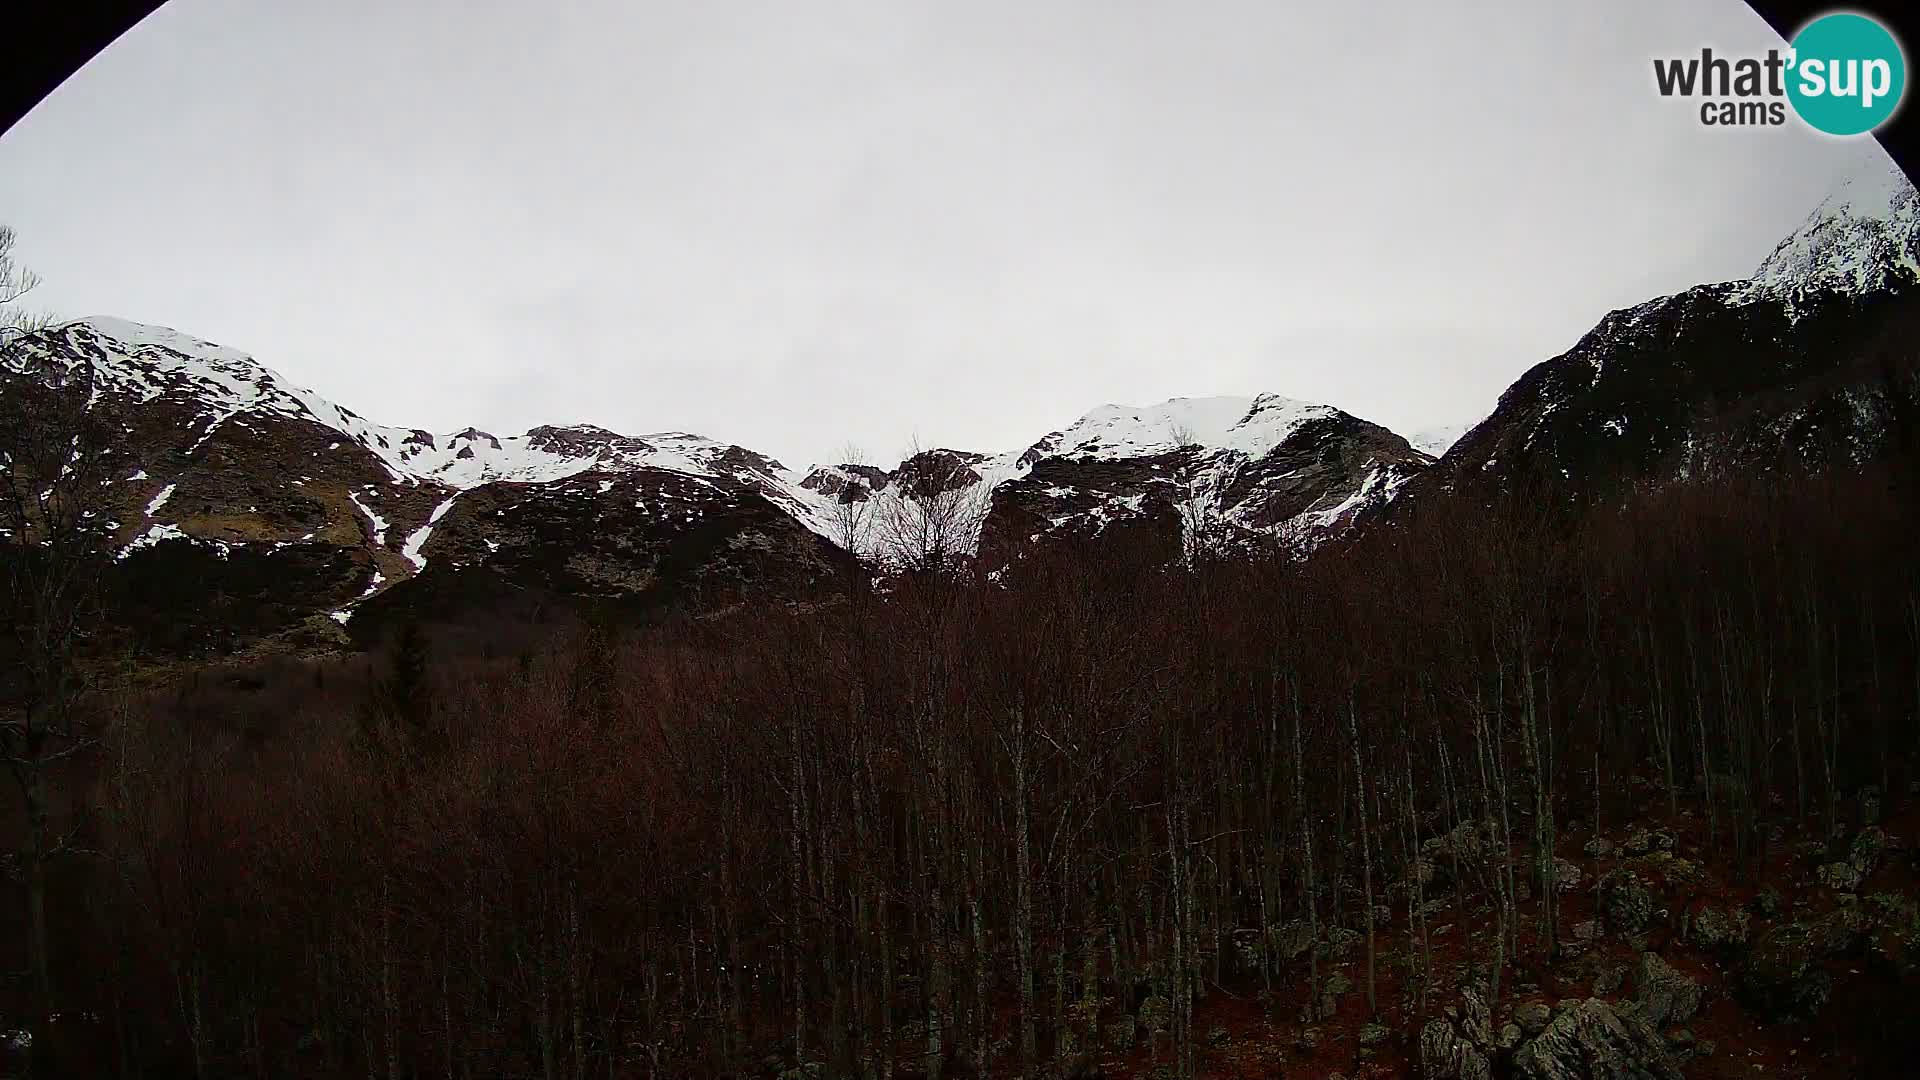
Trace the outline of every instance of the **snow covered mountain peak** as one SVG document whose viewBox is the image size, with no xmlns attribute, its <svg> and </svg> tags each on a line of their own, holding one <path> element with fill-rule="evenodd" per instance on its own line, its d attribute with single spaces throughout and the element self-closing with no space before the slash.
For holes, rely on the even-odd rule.
<svg viewBox="0 0 1920 1080">
<path fill-rule="evenodd" d="M 250 416 L 312 421 L 373 453 L 397 483 L 434 483 L 461 490 L 497 481 L 541 484 L 591 470 L 618 472 L 657 469 L 785 487 L 779 462 L 736 446 L 681 431 L 630 437 L 590 424 L 536 426 L 520 436 L 498 437 L 471 427 L 451 435 L 378 424 L 293 383 L 241 351 L 209 343 L 174 330 L 108 317 L 93 317 L 51 332 L 65 343 L 68 361 L 91 360 L 101 390 L 148 402 L 165 397 L 190 406 L 201 442 L 223 424 Z"/>
<path fill-rule="evenodd" d="M 1781 296 L 1825 289 L 1856 293 L 1880 289 L 1897 270 L 1920 276 L 1920 193 L 1883 149 L 1876 143 L 1868 145 L 1859 163 L 1795 232 L 1783 240 L 1757 269 L 1745 296 L 1757 290 Z"/>
<path fill-rule="evenodd" d="M 388 585 L 411 576 L 439 557 L 464 566 L 508 556 L 474 539 L 478 535 L 514 550 L 514 536 L 574 539 L 576 524 L 624 513 L 653 529 L 723 508 L 743 521 L 768 510 L 837 545 L 849 545 L 843 506 L 862 501 L 874 522 L 908 522 L 930 469 L 941 491 L 964 492 L 969 549 L 994 531 L 1000 552 L 1053 536 L 1092 537 L 1118 528 L 1193 537 L 1197 528 L 1240 538 L 1339 531 L 1359 508 L 1391 500 L 1402 482 L 1430 461 L 1392 433 L 1334 408 L 1273 394 L 1177 398 L 1146 406 L 1104 405 L 1026 447 L 995 454 L 931 449 L 886 468 L 848 465 L 798 473 L 750 449 L 678 430 L 631 436 L 591 423 L 544 425 L 510 436 L 469 427 L 451 434 L 379 424 L 291 382 L 244 353 L 161 327 L 98 317 L 37 334 L 36 354 L 58 366 L 91 368 L 96 391 L 147 416 L 153 450 L 135 495 L 147 505 L 138 526 L 220 544 L 336 542 L 367 547 Z M 874 542 L 853 540 L 862 555 Z"/>
<path fill-rule="evenodd" d="M 1269 394 L 1253 396 L 1223 396 L 1173 399 L 1149 406 L 1105 405 L 1084 415 L 1076 423 L 1037 442 L 1023 458 L 1029 461 L 1048 456 L 1088 459 L 1114 459 L 1150 456 L 1196 447 L 1204 451 L 1233 451 L 1256 459 L 1282 443 L 1306 421 L 1335 415 L 1338 410 Z"/>
</svg>

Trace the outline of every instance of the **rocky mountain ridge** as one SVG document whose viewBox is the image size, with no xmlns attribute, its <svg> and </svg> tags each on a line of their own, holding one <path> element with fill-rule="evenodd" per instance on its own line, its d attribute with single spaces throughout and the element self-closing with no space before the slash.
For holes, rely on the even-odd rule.
<svg viewBox="0 0 1920 1080">
<path fill-rule="evenodd" d="M 93 317 L 39 333 L 11 349 L 9 379 L 91 372 L 94 401 L 119 424 L 130 468 L 118 484 L 114 543 L 124 564 L 190 562 L 216 588 L 227 576 L 304 581 L 286 600 L 346 624 L 369 600 L 427 571 L 483 571 L 520 587 L 565 595 L 728 602 L 752 596 L 797 599 L 838 580 L 849 552 L 885 558 L 886 547 L 867 535 L 842 535 L 840 506 L 867 501 L 872 522 L 911 512 L 923 482 L 900 482 L 934 461 L 952 462 L 945 481 L 977 506 L 956 542 L 969 553 L 991 535 L 1001 559 L 1017 557 L 1011 538 L 1098 537 L 1115 525 L 1145 524 L 1177 544 L 1183 507 L 1204 505 L 1209 518 L 1243 536 L 1283 531 L 1315 533 L 1342 527 L 1356 507 L 1385 498 L 1428 460 L 1389 432 L 1331 408 L 1274 397 L 1180 399 L 1143 410 L 1108 405 L 1018 451 L 992 455 L 940 449 L 890 468 L 839 466 L 798 473 L 757 451 L 679 431 L 630 437 L 590 425 L 544 426 L 506 437 L 471 428 L 449 435 L 384 425 L 296 385 L 246 354 L 168 329 Z M 320 578 L 272 569 L 304 558 L 328 568 Z"/>
<path fill-rule="evenodd" d="M 1902 407 L 1901 350 L 1919 326 L 1916 249 L 1920 204 L 1912 185 L 1878 150 L 1744 281 L 1705 285 L 1609 314 L 1571 349 L 1523 374 L 1480 424 L 1403 436 L 1332 407 L 1270 395 L 1176 399 L 1148 407 L 1105 405 L 1023 447 L 996 454 L 936 448 L 889 467 L 852 463 L 795 471 L 761 452 L 683 432 L 628 436 L 590 425 L 542 426 L 506 437 L 471 428 L 447 435 L 380 424 L 289 381 L 244 353 L 165 329 L 100 317 L 60 326 L 10 346 L 5 380 L 90 369 L 94 399 L 120 423 L 130 469 L 117 484 L 115 544 L 129 568 L 161 566 L 271 614 L 226 620 L 281 631 L 323 616 L 341 625 L 404 581 L 458 574 L 532 594 L 723 606 L 751 598 L 800 600 L 841 584 L 854 556 L 887 559 L 886 529 L 903 530 L 934 493 L 951 503 L 954 548 L 1001 566 L 1048 542 L 1147 541 L 1169 559 L 1277 544 L 1302 551 L 1363 523 L 1461 488 L 1536 486 L 1594 496 L 1718 470 L 1766 469 L 1788 460 L 1855 463 L 1874 457 Z"/>
<path fill-rule="evenodd" d="M 1412 486 L 1398 509 L 1461 490 L 1560 491 L 1598 499 L 1712 473 L 1758 473 L 1785 466 L 1858 466 L 1884 452 L 1897 415 L 1914 407 L 1913 361 L 1907 345 L 1920 323 L 1920 199 L 1911 183 L 1876 146 L 1855 171 L 1743 281 L 1703 285 L 1608 314 L 1568 351 L 1533 367 L 1504 392 L 1490 416 L 1457 439 Z"/>
</svg>

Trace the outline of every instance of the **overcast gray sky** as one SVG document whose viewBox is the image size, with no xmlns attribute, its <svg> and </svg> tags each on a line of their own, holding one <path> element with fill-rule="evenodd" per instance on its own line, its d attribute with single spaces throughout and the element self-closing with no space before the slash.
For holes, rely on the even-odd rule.
<svg viewBox="0 0 1920 1080">
<path fill-rule="evenodd" d="M 992 450 L 1023 445 L 1102 403 L 1265 391 L 1330 403 L 1403 431 L 1479 418 L 1518 373 L 1569 346 L 1607 310 L 1704 281 L 1742 277 L 1808 212 L 1859 148 L 1802 129 L 1703 129 L 1692 107 L 1652 91 L 1651 57 L 1779 44 L 1741 0 L 1482 0 L 1471 19 L 1429 2 L 1284 4 L 1266 0 L 715 0 L 711 3 L 487 0 L 170 0 L 0 139 L 0 218 L 20 231 L 20 255 L 47 280 L 38 300 L 65 315 L 107 314 L 164 325 L 235 347 L 375 420 L 444 431 L 586 421 L 634 434 L 679 428 L 741 443 L 802 467 L 851 440 L 884 459 L 909 441 Z"/>
</svg>

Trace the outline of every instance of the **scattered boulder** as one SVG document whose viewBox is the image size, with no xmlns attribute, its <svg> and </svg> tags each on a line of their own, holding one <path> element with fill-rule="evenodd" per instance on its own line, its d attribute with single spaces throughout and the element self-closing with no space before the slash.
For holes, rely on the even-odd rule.
<svg viewBox="0 0 1920 1080">
<path fill-rule="evenodd" d="M 1356 945 L 1363 940 L 1364 935 L 1358 931 L 1340 927 L 1333 927 L 1326 931 L 1325 938 L 1319 947 L 1319 955 L 1323 958 L 1339 958 L 1344 956 Z"/>
<path fill-rule="evenodd" d="M 1291 920 L 1271 928 L 1271 938 L 1276 955 L 1283 960 L 1299 959 L 1313 946 L 1315 939 L 1313 927 L 1307 920 Z"/>
<path fill-rule="evenodd" d="M 1602 837 L 1595 837 L 1584 845 L 1583 851 L 1591 857 L 1599 858 L 1609 856 L 1613 851 L 1615 846 L 1612 840 Z"/>
<path fill-rule="evenodd" d="M 1702 948 L 1721 951 L 1729 951 L 1744 945 L 1750 937 L 1751 918 L 1747 911 L 1739 909 L 1728 911 L 1708 906 L 1694 916 L 1686 934 L 1689 942 Z"/>
<path fill-rule="evenodd" d="M 1839 908 L 1818 920 L 1791 923 L 1768 931 L 1756 940 L 1736 980 L 1735 990 L 1747 1006 L 1773 1020 L 1806 1019 L 1816 1014 L 1831 995 L 1832 981 L 1821 965 L 1856 948 L 1873 927 L 1872 917 L 1859 903 Z"/>
<path fill-rule="evenodd" d="M 1630 856 L 1644 855 L 1651 849 L 1652 845 L 1651 833 L 1643 828 L 1634 830 L 1623 843 L 1623 850 Z"/>
<path fill-rule="evenodd" d="M 1655 1029 L 1684 1024 L 1698 1012 L 1704 991 L 1697 981 L 1675 969 L 1657 954 L 1644 951 L 1639 958 L 1635 974 L 1637 1015 Z"/>
<path fill-rule="evenodd" d="M 1332 1016 L 1337 1010 L 1340 999 L 1353 988 L 1352 980 L 1343 973 L 1336 971 L 1331 973 L 1323 980 L 1319 997 L 1320 1017 Z"/>
<path fill-rule="evenodd" d="M 1551 1009 L 1543 1002 L 1526 1002 L 1515 1008 L 1514 1017 L 1525 1035 L 1530 1037 L 1537 1035 L 1550 1024 L 1552 1017 Z"/>
<path fill-rule="evenodd" d="M 1627 969 L 1623 966 L 1612 966 L 1604 968 L 1596 973 L 1593 984 L 1593 992 L 1597 995 L 1606 995 L 1616 993 L 1624 983 Z"/>
<path fill-rule="evenodd" d="M 1359 1033 L 1359 1044 L 1363 1047 L 1373 1047 L 1385 1042 L 1391 1036 L 1391 1030 L 1384 1025 L 1377 1023 L 1368 1023 L 1362 1027 Z"/>
<path fill-rule="evenodd" d="M 1842 892 L 1855 892 L 1871 876 L 1885 854 L 1898 845 L 1879 825 L 1869 825 L 1858 832 L 1847 846 L 1843 855 L 1837 858 L 1829 854 L 1816 871 L 1816 878 L 1824 887 Z"/>
<path fill-rule="evenodd" d="M 1479 987 L 1470 986 L 1463 989 L 1459 1023 L 1462 1033 L 1482 1049 L 1491 1043 L 1493 1035 L 1491 1008 Z"/>
<path fill-rule="evenodd" d="M 1670 885 L 1684 885 L 1696 883 L 1705 877 L 1704 867 L 1698 862 L 1674 855 L 1671 851 L 1662 849 L 1630 860 L 1629 866 L 1651 877 L 1658 877 Z"/>
<path fill-rule="evenodd" d="M 1515 1075 L 1533 1080 L 1586 1080 L 1591 1077 L 1612 1080 L 1680 1080 L 1681 1074 L 1661 1037 L 1638 1016 L 1623 1015 L 1603 1000 L 1590 999 L 1562 1008 L 1547 1029 L 1518 1050 L 1514 1060 Z"/>
<path fill-rule="evenodd" d="M 1492 1073 L 1492 1053 L 1495 1043 L 1491 1010 L 1478 984 L 1471 983 L 1463 989 L 1460 1005 L 1446 1007 L 1445 1017 L 1432 1020 L 1420 1030 L 1418 1051 L 1422 1075 L 1432 1080 L 1490 1080 Z"/>
<path fill-rule="evenodd" d="M 1567 892 L 1577 888 L 1585 875 L 1578 865 L 1564 858 L 1555 858 L 1552 870 L 1552 881 L 1556 891 Z"/>
<path fill-rule="evenodd" d="M 1864 878 L 1871 875 L 1884 854 L 1897 847 L 1892 838 L 1880 826 L 1874 825 L 1863 829 L 1856 835 L 1849 848 L 1847 862 Z"/>
<path fill-rule="evenodd" d="M 1477 830 L 1472 822 L 1464 822 L 1442 836 L 1431 838 L 1422 843 L 1421 854 L 1437 861 L 1444 857 L 1469 861 L 1481 858 L 1495 846 L 1493 839 L 1499 834 L 1496 825 L 1491 821 L 1485 821 Z"/>
<path fill-rule="evenodd" d="M 1423 1027 L 1419 1041 L 1420 1074 L 1427 1080 L 1492 1080 L 1491 1063 L 1486 1053 L 1458 1031 L 1448 1020 L 1436 1018 Z"/>
<path fill-rule="evenodd" d="M 1645 930 L 1652 921 L 1654 909 L 1653 897 L 1649 889 L 1632 869 L 1620 868 L 1605 875 L 1599 882 L 1600 907 L 1609 927 L 1622 934 L 1634 934 Z"/>
<path fill-rule="evenodd" d="M 1696 1057 L 1710 1056 L 1716 1047 L 1711 1040 L 1698 1040 L 1691 1030 L 1681 1029 L 1667 1036 L 1667 1045 L 1676 1063 L 1683 1064 Z"/>
<path fill-rule="evenodd" d="M 1166 1031 L 1172 1016 L 1171 1006 L 1168 999 L 1157 994 L 1150 994 L 1142 1001 L 1137 1014 L 1138 1022 L 1150 1032 Z"/>
<path fill-rule="evenodd" d="M 1816 872 L 1817 879 L 1824 887 L 1841 892 L 1851 892 L 1859 888 L 1864 876 L 1852 863 L 1845 861 L 1836 861 L 1821 866 Z"/>
</svg>

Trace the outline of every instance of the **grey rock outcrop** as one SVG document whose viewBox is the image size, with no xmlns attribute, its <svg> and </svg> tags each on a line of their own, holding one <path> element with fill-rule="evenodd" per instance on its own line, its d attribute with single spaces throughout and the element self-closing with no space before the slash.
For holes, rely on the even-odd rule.
<svg viewBox="0 0 1920 1080">
<path fill-rule="evenodd" d="M 1639 1017 L 1621 1014 L 1603 1000 L 1591 999 L 1562 1008 L 1547 1029 L 1520 1049 L 1514 1060 L 1514 1075 L 1532 1080 L 1680 1080 L 1681 1074 L 1660 1036 Z"/>
</svg>

